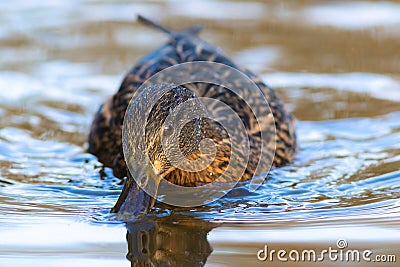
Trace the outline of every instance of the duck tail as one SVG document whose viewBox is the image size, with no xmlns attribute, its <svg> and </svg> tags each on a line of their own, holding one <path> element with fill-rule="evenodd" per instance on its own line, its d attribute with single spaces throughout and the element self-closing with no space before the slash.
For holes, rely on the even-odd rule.
<svg viewBox="0 0 400 267">
<path fill-rule="evenodd" d="M 151 26 L 164 32 L 170 35 L 172 35 L 178 33 L 174 31 L 165 27 L 159 23 L 145 17 L 139 14 L 137 17 L 138 21 L 139 21 L 147 25 Z M 196 25 L 195 25 L 182 31 L 182 33 L 190 34 L 193 35 L 197 35 L 203 28 L 203 26 L 198 24 Z"/>
</svg>

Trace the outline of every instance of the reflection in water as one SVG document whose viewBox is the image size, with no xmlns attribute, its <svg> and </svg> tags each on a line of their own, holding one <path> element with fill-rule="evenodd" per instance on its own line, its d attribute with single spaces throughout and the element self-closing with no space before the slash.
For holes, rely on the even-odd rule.
<svg viewBox="0 0 400 267">
<path fill-rule="evenodd" d="M 174 221 L 167 217 L 155 219 L 149 218 L 127 224 L 127 234 L 128 252 L 127 257 L 131 262 L 131 266 L 181 266 L 185 267 L 192 266 L 204 266 L 208 256 L 212 253 L 212 248 L 207 239 L 207 235 L 209 231 L 218 226 L 217 224 L 201 220 L 192 220 L 182 219 Z"/>
</svg>

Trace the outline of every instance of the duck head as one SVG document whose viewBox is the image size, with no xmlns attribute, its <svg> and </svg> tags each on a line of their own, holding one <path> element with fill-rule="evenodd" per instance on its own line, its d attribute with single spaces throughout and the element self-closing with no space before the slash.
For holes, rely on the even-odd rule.
<svg viewBox="0 0 400 267">
<path fill-rule="evenodd" d="M 123 146 L 125 159 L 128 169 L 128 176 L 121 194 L 112 211 L 122 215 L 139 216 L 148 212 L 154 205 L 160 180 L 176 170 L 178 164 L 198 150 L 202 135 L 201 118 L 205 111 L 203 106 L 194 93 L 184 87 L 170 84 L 171 85 L 154 85 L 143 89 L 133 97 L 125 115 L 123 130 Z"/>
</svg>

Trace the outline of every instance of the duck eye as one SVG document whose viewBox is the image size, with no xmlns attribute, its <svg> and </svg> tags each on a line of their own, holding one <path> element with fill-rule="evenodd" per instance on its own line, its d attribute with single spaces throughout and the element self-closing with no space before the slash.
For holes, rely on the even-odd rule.
<svg viewBox="0 0 400 267">
<path fill-rule="evenodd" d="M 144 176 L 140 179 L 140 183 L 142 183 L 140 185 L 144 187 L 145 186 L 147 185 L 147 178 L 148 177 Z"/>
<path fill-rule="evenodd" d="M 169 135 L 170 137 L 173 133 L 173 127 L 171 125 L 167 125 L 163 127 L 163 134 L 168 137 Z"/>
</svg>

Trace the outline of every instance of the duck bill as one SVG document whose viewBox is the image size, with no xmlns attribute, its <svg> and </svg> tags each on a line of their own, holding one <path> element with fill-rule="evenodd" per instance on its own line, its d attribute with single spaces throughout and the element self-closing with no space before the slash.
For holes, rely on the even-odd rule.
<svg viewBox="0 0 400 267">
<path fill-rule="evenodd" d="M 120 195 L 115 206 L 111 210 L 112 213 L 116 213 L 119 215 L 138 217 L 146 214 L 151 210 L 155 203 L 159 182 L 152 174 L 148 179 L 148 182 L 146 186 L 145 190 L 139 186 L 133 178 L 128 173 L 128 178 Z"/>
</svg>

